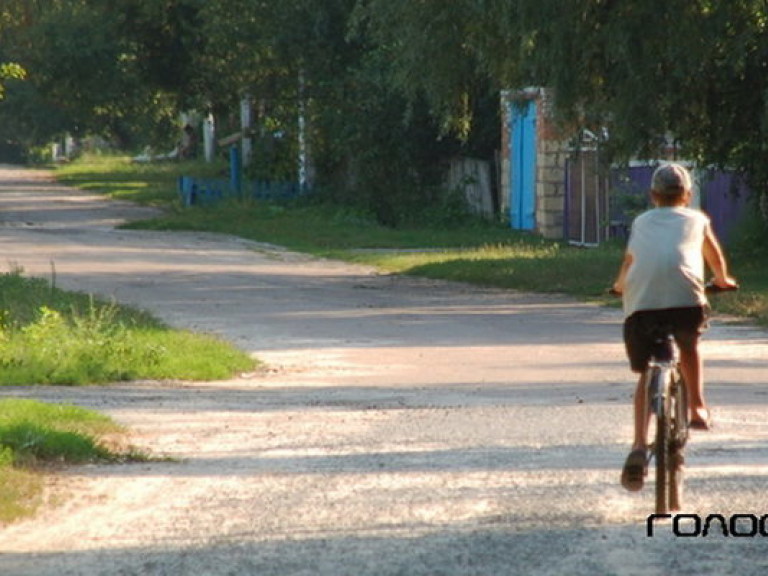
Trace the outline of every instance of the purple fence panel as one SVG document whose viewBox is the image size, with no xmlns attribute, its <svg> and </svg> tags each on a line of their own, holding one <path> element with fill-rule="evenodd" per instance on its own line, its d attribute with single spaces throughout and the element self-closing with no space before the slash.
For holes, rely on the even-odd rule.
<svg viewBox="0 0 768 576">
<path fill-rule="evenodd" d="M 717 171 L 710 171 L 701 178 L 700 183 L 702 208 L 710 217 L 714 231 L 722 242 L 726 243 L 731 239 L 736 228 L 747 212 L 747 204 L 750 192 L 743 180 L 737 176 L 728 173 Z"/>
<path fill-rule="evenodd" d="M 651 185 L 652 176 L 655 170 L 655 166 L 639 166 L 627 168 L 627 171 L 631 180 L 639 189 L 642 194 L 648 195 Z"/>
<path fill-rule="evenodd" d="M 650 166 L 636 166 L 612 170 L 611 176 L 610 211 L 610 237 L 615 238 L 626 238 L 632 222 L 637 215 L 650 207 L 649 190 L 654 167 Z"/>
<path fill-rule="evenodd" d="M 698 172 L 701 207 L 710 217 L 714 231 L 724 244 L 731 239 L 737 226 L 747 212 L 750 192 L 743 180 L 736 175 L 724 171 L 709 170 Z M 616 238 L 625 236 L 635 216 L 650 206 L 648 197 L 654 166 L 640 166 L 613 170 L 611 181 L 611 235 Z"/>
</svg>

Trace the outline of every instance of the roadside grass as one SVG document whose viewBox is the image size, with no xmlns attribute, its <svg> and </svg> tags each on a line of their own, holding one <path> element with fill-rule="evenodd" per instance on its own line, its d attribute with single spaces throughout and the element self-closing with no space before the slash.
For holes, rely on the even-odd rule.
<svg viewBox="0 0 768 576">
<path fill-rule="evenodd" d="M 106 154 L 86 154 L 74 162 L 60 166 L 57 170 L 57 178 L 62 183 L 85 190 L 106 194 L 112 198 L 131 201 L 147 205 L 162 206 L 171 204 L 175 200 L 177 178 L 181 174 L 202 177 L 212 177 L 226 172 L 226 166 L 222 164 L 209 164 L 202 162 L 160 162 L 148 164 L 131 162 L 130 157 Z"/>
<path fill-rule="evenodd" d="M 256 364 L 246 353 L 213 336 L 171 329 L 147 313 L 133 308 L 99 300 L 88 295 L 60 290 L 45 279 L 24 277 L 19 269 L 0 275 L 0 385 L 29 385 L 34 384 L 67 385 L 105 384 L 118 381 L 149 379 L 211 380 L 227 378 L 241 371 L 252 370 Z"/>
<path fill-rule="evenodd" d="M 229 201 L 212 206 L 181 208 L 176 197 L 176 179 L 180 174 L 201 175 L 207 169 L 193 163 L 182 164 L 134 165 L 124 160 L 115 168 L 109 159 L 90 158 L 59 169 L 66 182 L 66 174 L 79 169 L 81 162 L 88 166 L 87 179 L 91 190 L 109 192 L 116 178 L 138 187 L 143 180 L 158 183 L 161 174 L 167 184 L 156 184 L 150 203 L 168 208 L 161 218 L 129 224 L 131 228 L 208 231 L 232 234 L 257 241 L 271 243 L 320 256 L 373 265 L 391 273 L 425 276 L 518 290 L 567 294 L 617 306 L 616 301 L 605 296 L 606 289 L 612 282 L 620 264 L 623 247 L 619 242 L 606 243 L 597 248 L 584 249 L 514 231 L 497 223 L 468 222 L 454 227 L 425 225 L 397 230 L 380 226 L 368 215 L 345 207 L 333 206 L 310 200 L 290 203 L 242 202 Z M 738 249 L 729 254 L 733 274 L 741 281 L 742 289 L 739 293 L 719 295 L 711 300 L 717 311 L 751 318 L 768 326 L 768 252 L 752 240 L 748 249 Z M 140 194 L 131 199 L 142 201 Z"/>
<path fill-rule="evenodd" d="M 302 200 L 280 203 L 231 200 L 208 206 L 175 209 L 158 218 L 130 223 L 126 227 L 135 229 L 192 230 L 231 234 L 257 241 L 277 244 L 295 250 L 326 257 L 348 258 L 346 251 L 370 249 L 460 248 L 478 246 L 489 242 L 502 243 L 522 236 L 504 227 L 486 224 L 470 223 L 452 228 L 387 228 L 376 223 L 373 218 L 346 208 Z"/>
<path fill-rule="evenodd" d="M 500 288 L 550 293 L 565 293 L 582 297 L 602 298 L 611 280 L 607 280 L 621 257 L 621 247 L 615 245 L 597 250 L 576 249 L 560 243 L 520 240 L 505 244 L 484 246 L 459 251 L 429 252 L 369 253 L 351 255 L 348 259 L 375 265 L 390 272 L 463 282 Z"/>
<path fill-rule="evenodd" d="M 41 472 L 50 467 L 65 464 L 79 464 L 97 462 L 146 461 L 147 456 L 124 444 L 125 429 L 106 416 L 75 406 L 47 404 L 35 400 L 21 399 L 2 399 L 0 403 L 0 487 L 0 526 L 33 514 L 43 503 L 43 484 Z"/>
</svg>

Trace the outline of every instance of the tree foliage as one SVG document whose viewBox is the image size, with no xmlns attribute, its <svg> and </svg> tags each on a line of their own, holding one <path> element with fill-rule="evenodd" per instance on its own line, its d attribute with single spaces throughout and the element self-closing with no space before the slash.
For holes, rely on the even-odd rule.
<svg viewBox="0 0 768 576">
<path fill-rule="evenodd" d="M 494 89 L 546 86 L 555 94 L 555 110 L 563 126 L 575 133 L 584 126 L 608 137 L 604 145 L 614 158 L 659 157 L 671 136 L 684 157 L 704 163 L 725 166 L 747 173 L 760 188 L 768 184 L 768 168 L 763 161 L 768 135 L 768 33 L 768 7 L 763 0 L 720 2 L 713 0 L 518 0 L 457 0 L 448 4 L 433 0 L 364 0 L 358 4 L 358 16 L 364 19 L 393 61 L 392 81 L 408 94 L 418 89 L 429 96 L 433 109 L 455 115 L 471 90 L 484 77 Z"/>
<path fill-rule="evenodd" d="M 2 81 L 9 79 L 23 79 L 25 76 L 25 72 L 23 68 L 17 64 L 13 63 L 0 63 L 0 99 L 2 99 L 4 95 L 4 88 Z"/>
<path fill-rule="evenodd" d="M 366 0 L 358 3 L 353 16 L 354 30 L 367 34 L 372 41 L 372 49 L 379 52 L 381 60 L 390 62 L 387 82 L 412 102 L 425 97 L 437 119 L 445 120 L 446 126 L 465 136 L 471 131 L 471 110 L 470 102 L 487 83 L 468 41 L 472 38 L 477 15 L 472 8 L 475 3 L 462 0 L 450 3 L 433 0 L 418 2 L 407 0 Z"/>
<path fill-rule="evenodd" d="M 357 201 L 374 209 L 382 220 L 398 221 L 410 202 L 435 200 L 442 165 L 456 153 L 492 158 L 499 139 L 498 90 L 542 85 L 552 89 L 557 117 L 568 131 L 589 128 L 605 137 L 604 147 L 617 159 L 658 156 L 672 137 L 684 157 L 747 172 L 757 187 L 768 187 L 768 166 L 763 161 L 768 140 L 768 8 L 763 0 L 465 0 L 167 0 L 6 0 L 0 8 L 0 62 L 16 62 L 27 71 L 27 82 L 6 81 L 6 97 L 0 108 L 4 130 L 22 134 L 31 144 L 62 132 L 107 134 L 134 146 L 169 131 L 178 112 L 191 109 L 215 111 L 222 127 L 237 129 L 237 102 L 246 94 L 253 98 L 258 128 L 267 148 L 275 134 L 295 143 L 300 103 L 308 124 L 318 183 L 348 202 Z M 0 69 L 0 82 L 14 69 Z"/>
<path fill-rule="evenodd" d="M 749 175 L 759 189 L 768 184 L 768 171 L 763 160 L 768 139 L 768 34 L 768 6 L 762 0 L 740 0 L 721 2 L 714 0 L 637 0 L 622 2 L 614 0 L 582 0 L 577 2 L 537 1 L 538 9 L 529 11 L 524 30 L 514 28 L 510 34 L 523 40 L 527 33 L 529 40 L 524 66 L 529 78 L 554 89 L 557 112 L 566 125 L 588 127 L 607 136 L 606 147 L 618 158 L 660 156 L 672 137 L 683 158 L 736 169 Z M 496 70 L 502 69 L 507 59 L 495 52 L 491 59 Z"/>
<path fill-rule="evenodd" d="M 614 147 L 625 154 L 657 155 L 659 144 L 667 134 L 678 139 L 686 156 L 692 159 L 747 168 L 746 158 L 760 152 L 766 140 L 766 107 L 768 103 L 768 37 L 766 33 L 768 14 L 764 1 L 738 0 L 731 2 L 677 0 L 620 2 L 603 0 L 583 3 L 580 11 L 570 16 L 578 28 L 574 35 L 577 43 L 570 42 L 567 34 L 552 34 L 548 41 L 551 47 L 543 52 L 560 55 L 559 61 L 565 64 L 548 66 L 542 80 L 555 88 L 560 112 L 571 121 L 606 126 Z"/>
</svg>

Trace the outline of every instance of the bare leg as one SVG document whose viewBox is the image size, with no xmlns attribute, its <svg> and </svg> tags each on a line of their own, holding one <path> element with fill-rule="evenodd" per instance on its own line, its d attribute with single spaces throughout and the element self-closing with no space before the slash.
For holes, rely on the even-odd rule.
<svg viewBox="0 0 768 576">
<path fill-rule="evenodd" d="M 632 449 L 626 460 L 622 470 L 621 479 L 622 486 L 629 491 L 634 492 L 641 490 L 644 482 L 644 478 L 647 473 L 647 433 L 649 418 L 647 407 L 647 398 L 645 378 L 644 374 L 639 377 L 634 399 L 634 410 L 635 414 L 634 429 L 635 436 Z"/>
<path fill-rule="evenodd" d="M 641 374 L 638 381 L 634 398 L 634 440 L 632 450 L 640 449 L 645 451 L 647 447 L 647 432 L 650 419 L 650 414 L 647 408 L 647 390 L 645 380 L 645 374 Z"/>
<path fill-rule="evenodd" d="M 698 347 L 695 342 L 694 345 L 680 350 L 680 365 L 683 378 L 685 380 L 691 413 L 691 419 L 700 422 L 706 422 L 709 416 L 707 407 L 704 399 L 703 364 L 702 359 L 698 351 Z"/>
</svg>

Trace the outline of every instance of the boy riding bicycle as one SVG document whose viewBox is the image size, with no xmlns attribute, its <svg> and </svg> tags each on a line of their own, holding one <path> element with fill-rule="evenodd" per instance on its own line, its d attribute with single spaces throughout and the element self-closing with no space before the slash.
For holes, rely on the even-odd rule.
<svg viewBox="0 0 768 576">
<path fill-rule="evenodd" d="M 624 321 L 624 340 L 632 371 L 640 374 L 634 398 L 634 440 L 622 472 L 621 483 L 627 490 L 636 491 L 642 488 L 647 462 L 647 432 L 649 421 L 644 373 L 651 354 L 653 342 L 649 328 L 658 324 L 670 325 L 680 352 L 681 373 L 686 384 L 691 412 L 690 425 L 691 429 L 708 430 L 711 424 L 711 416 L 704 399 L 702 361 L 698 349 L 699 338 L 706 325 L 708 306 L 704 282 L 704 263 L 712 270 L 714 284 L 721 288 L 734 288 L 737 282 L 728 275 L 726 260 L 706 214 L 688 207 L 692 197 L 692 181 L 689 172 L 682 165 L 671 163 L 658 167 L 652 177 L 651 198 L 655 207 L 635 218 L 625 256 L 613 289 L 623 295 Z"/>
</svg>

